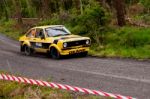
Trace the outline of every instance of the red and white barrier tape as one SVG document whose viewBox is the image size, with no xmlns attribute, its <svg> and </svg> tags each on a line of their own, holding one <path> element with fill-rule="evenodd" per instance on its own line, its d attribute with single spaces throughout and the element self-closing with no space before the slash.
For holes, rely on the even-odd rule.
<svg viewBox="0 0 150 99">
<path fill-rule="evenodd" d="M 115 98 L 118 99 L 137 99 L 132 97 L 126 96 L 121 96 L 123 95 L 109 93 L 97 90 L 92 90 L 84 88 L 74 87 L 67 85 L 60 84 L 51 82 L 44 81 L 38 80 L 30 79 L 23 77 L 18 77 L 10 75 L 4 74 L 0 74 L 0 79 L 2 80 L 6 80 L 18 82 L 29 84 L 34 85 L 44 86 L 54 88 L 62 89 L 70 91 L 80 92 L 88 94 L 98 95 L 102 96 Z"/>
</svg>

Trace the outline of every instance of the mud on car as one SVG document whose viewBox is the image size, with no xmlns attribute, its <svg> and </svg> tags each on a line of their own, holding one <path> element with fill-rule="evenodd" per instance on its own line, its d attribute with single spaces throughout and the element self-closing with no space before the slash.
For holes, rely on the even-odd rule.
<svg viewBox="0 0 150 99">
<path fill-rule="evenodd" d="M 86 56 L 88 53 L 91 42 L 90 38 L 88 37 L 83 37 L 78 35 L 74 35 L 70 33 L 70 32 L 65 26 L 61 25 L 51 25 L 47 26 L 42 26 L 34 27 L 28 30 L 26 34 L 21 37 L 20 36 L 19 42 L 20 40 L 20 48 L 21 52 L 22 52 L 26 55 L 30 55 L 36 52 L 39 52 L 46 53 L 52 57 L 52 58 L 56 59 L 60 58 L 60 57 L 65 55 L 80 54 Z"/>
</svg>

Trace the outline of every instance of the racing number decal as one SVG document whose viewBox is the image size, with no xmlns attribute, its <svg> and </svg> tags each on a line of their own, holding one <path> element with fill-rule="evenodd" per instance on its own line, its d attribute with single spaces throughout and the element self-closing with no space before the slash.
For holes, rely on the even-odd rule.
<svg viewBox="0 0 150 99">
<path fill-rule="evenodd" d="M 42 43 L 36 42 L 31 42 L 32 49 L 33 48 L 42 48 Z"/>
<path fill-rule="evenodd" d="M 31 45 L 32 43 L 32 47 L 37 48 L 39 48 L 48 49 L 51 44 L 52 43 L 48 43 L 36 42 L 32 42 Z"/>
<path fill-rule="evenodd" d="M 35 45 L 37 47 L 42 47 L 42 43 L 36 42 Z"/>
</svg>

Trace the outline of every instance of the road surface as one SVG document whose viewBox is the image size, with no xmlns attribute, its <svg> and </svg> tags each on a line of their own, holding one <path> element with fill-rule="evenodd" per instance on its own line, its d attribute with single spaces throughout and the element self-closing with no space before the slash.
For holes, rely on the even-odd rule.
<svg viewBox="0 0 150 99">
<path fill-rule="evenodd" d="M 50 58 L 49 59 L 46 55 L 36 54 L 32 56 L 25 56 L 19 52 L 19 43 L 16 41 L 10 39 L 2 35 L 0 35 L 0 70 L 3 71 L 11 72 L 13 74 L 19 74 L 26 77 L 38 79 L 51 80 L 54 82 L 65 84 L 82 87 L 93 89 L 100 90 L 108 92 L 121 94 L 124 95 L 136 97 L 139 99 L 150 99 L 150 60 L 144 61 L 139 61 L 131 59 L 122 59 L 96 58 L 88 56 L 89 57 L 81 58 L 77 57 L 71 58 L 67 58 L 59 60 L 54 60 Z"/>
</svg>

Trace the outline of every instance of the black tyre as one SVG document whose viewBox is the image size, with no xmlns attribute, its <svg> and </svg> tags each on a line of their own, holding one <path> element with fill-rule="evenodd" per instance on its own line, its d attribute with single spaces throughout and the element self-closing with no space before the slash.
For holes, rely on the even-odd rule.
<svg viewBox="0 0 150 99">
<path fill-rule="evenodd" d="M 20 45 L 20 52 L 24 52 L 24 49 L 22 45 Z"/>
<path fill-rule="evenodd" d="M 61 56 L 59 52 L 56 50 L 58 49 L 52 48 L 51 47 L 50 54 L 53 59 L 59 59 Z"/>
<path fill-rule="evenodd" d="M 83 57 L 86 57 L 88 54 L 88 52 L 83 52 L 79 54 Z"/>
<path fill-rule="evenodd" d="M 46 53 L 47 57 L 51 57 L 51 55 L 50 51 L 47 51 L 47 55 Z"/>
<path fill-rule="evenodd" d="M 29 56 L 32 55 L 33 51 L 31 48 L 26 45 L 24 48 L 24 51 L 25 55 Z"/>
</svg>

